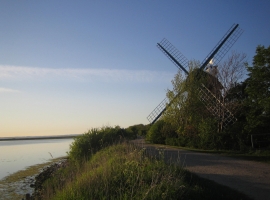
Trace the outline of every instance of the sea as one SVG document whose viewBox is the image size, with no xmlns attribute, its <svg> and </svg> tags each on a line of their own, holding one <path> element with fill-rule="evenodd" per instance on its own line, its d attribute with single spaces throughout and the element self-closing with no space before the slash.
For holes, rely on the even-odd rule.
<svg viewBox="0 0 270 200">
<path fill-rule="evenodd" d="M 23 139 L 18 140 L 0 141 L 0 180 L 9 175 L 13 173 L 26 168 L 33 165 L 45 163 L 49 161 L 53 158 L 57 158 L 67 156 L 67 152 L 69 151 L 70 144 L 75 140 L 72 138 L 67 138 L 65 139 L 41 139 L 21 140 Z"/>
</svg>

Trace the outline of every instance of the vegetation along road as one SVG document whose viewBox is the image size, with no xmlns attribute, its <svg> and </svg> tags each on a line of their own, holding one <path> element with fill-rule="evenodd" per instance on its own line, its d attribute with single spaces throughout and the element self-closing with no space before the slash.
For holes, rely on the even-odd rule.
<svg viewBox="0 0 270 200">
<path fill-rule="evenodd" d="M 169 162 L 173 162 L 179 159 L 181 164 L 185 168 L 189 171 L 195 173 L 201 177 L 209 179 L 221 184 L 237 190 L 257 200 L 266 200 L 270 198 L 270 165 L 266 163 L 263 163 L 238 159 L 217 155 L 205 153 L 201 153 L 162 146 L 162 148 L 164 151 L 164 159 Z M 139 139 L 134 141 L 137 144 L 147 149 L 147 151 L 153 155 L 158 153 L 156 146 L 150 144 L 146 144 L 143 139 Z"/>
</svg>

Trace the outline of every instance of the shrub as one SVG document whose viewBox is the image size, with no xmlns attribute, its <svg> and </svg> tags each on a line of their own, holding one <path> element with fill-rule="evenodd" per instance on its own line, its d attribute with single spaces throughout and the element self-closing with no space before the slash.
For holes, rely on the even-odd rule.
<svg viewBox="0 0 270 200">
<path fill-rule="evenodd" d="M 111 127 L 104 127 L 97 129 L 98 128 L 93 128 L 88 131 L 81 136 L 76 137 L 73 142 L 70 146 L 70 150 L 68 153 L 68 155 L 71 161 L 77 162 L 81 162 L 85 160 L 87 160 L 95 153 L 101 149 L 110 145 L 121 142 L 126 139 L 134 139 L 137 137 L 133 133 L 121 128 L 117 126 L 113 128 Z"/>
<path fill-rule="evenodd" d="M 149 131 L 150 125 L 151 124 L 145 125 L 141 124 L 137 124 L 137 125 L 130 126 L 125 130 L 131 131 L 129 132 L 133 132 L 133 134 L 141 136 L 146 136 L 148 129 Z"/>
<path fill-rule="evenodd" d="M 164 129 L 165 122 L 162 120 L 160 120 L 158 121 L 152 125 L 148 132 L 147 131 L 146 140 L 147 140 L 153 143 L 161 144 L 165 144 Z"/>
<path fill-rule="evenodd" d="M 201 122 L 199 125 L 199 142 L 198 147 L 204 149 L 215 149 L 219 147 L 218 142 L 218 138 L 220 137 L 217 133 L 217 123 L 215 119 L 211 118 L 207 118 L 207 119 L 201 121 Z"/>
</svg>

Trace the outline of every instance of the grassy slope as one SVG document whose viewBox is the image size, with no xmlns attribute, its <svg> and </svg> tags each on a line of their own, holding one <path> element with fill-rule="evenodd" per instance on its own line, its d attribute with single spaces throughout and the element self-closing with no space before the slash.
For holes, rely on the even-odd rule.
<svg viewBox="0 0 270 200">
<path fill-rule="evenodd" d="M 63 170 L 56 176 L 44 185 L 47 185 L 44 193 L 47 199 L 123 199 L 211 199 L 250 199 L 244 195 L 208 180 L 203 179 L 182 169 L 174 165 L 167 165 L 160 161 L 146 156 L 144 150 L 137 149 L 130 145 L 125 144 L 110 147 L 97 152 L 91 159 L 80 166 L 74 166 L 70 169 Z"/>
</svg>

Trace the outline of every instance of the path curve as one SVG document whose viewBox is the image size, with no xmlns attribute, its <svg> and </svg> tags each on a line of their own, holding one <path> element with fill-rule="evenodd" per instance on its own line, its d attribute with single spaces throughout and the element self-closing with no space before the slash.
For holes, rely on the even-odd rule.
<svg viewBox="0 0 270 200">
<path fill-rule="evenodd" d="M 162 146 L 161 148 L 164 149 L 164 156 L 166 160 L 174 161 L 180 158 L 181 165 L 185 167 L 189 171 L 195 173 L 201 177 L 209 179 L 221 184 L 237 190 L 243 193 L 256 200 L 270 200 L 270 166 L 269 164 L 232 158 L 218 155 L 205 153 L 201 153 L 190 151 L 178 149 L 171 147 L 166 147 Z M 138 139 L 133 142 L 149 150 L 153 150 L 154 151 L 157 147 L 150 144 L 146 144 L 143 139 Z"/>
</svg>

